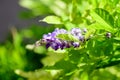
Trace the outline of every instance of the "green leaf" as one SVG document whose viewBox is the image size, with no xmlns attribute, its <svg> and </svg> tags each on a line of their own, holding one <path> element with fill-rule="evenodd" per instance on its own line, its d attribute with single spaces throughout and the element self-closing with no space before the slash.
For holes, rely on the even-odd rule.
<svg viewBox="0 0 120 80">
<path fill-rule="evenodd" d="M 14 71 L 16 72 L 15 73 L 23 77 L 28 78 L 28 80 L 53 80 L 53 77 L 49 72 L 42 69 L 37 70 L 33 71 L 26 72 L 18 69 Z"/>
<path fill-rule="evenodd" d="M 53 53 L 49 53 L 48 56 L 42 59 L 42 64 L 43 62 L 44 66 L 52 66 L 57 62 L 64 58 L 66 55 L 67 54 L 58 53 L 58 54 L 51 52 Z"/>
<path fill-rule="evenodd" d="M 70 16 L 70 21 L 73 21 L 75 19 L 77 10 L 77 6 L 76 2 L 77 4 L 76 0 L 72 0 L 72 3 L 70 11 L 70 15 L 69 18 Z"/>
<path fill-rule="evenodd" d="M 91 12 L 91 16 L 95 19 L 95 21 L 101 25 L 101 27 L 102 27 L 107 31 L 113 32 L 114 22 L 114 21 L 113 17 L 109 14 L 110 13 L 105 10 L 100 8 L 96 8 L 95 10 Z M 99 27 L 100 27 L 100 26 L 99 25 Z"/>
<path fill-rule="evenodd" d="M 49 24 L 62 24 L 62 22 L 60 18 L 61 17 L 55 16 L 49 16 L 45 17 L 43 20 L 39 20 L 45 22 Z"/>
<path fill-rule="evenodd" d="M 117 14 L 117 19 L 115 21 L 115 25 L 116 27 L 120 27 L 120 14 Z"/>
<path fill-rule="evenodd" d="M 68 54 L 69 54 L 69 60 L 76 64 L 76 63 L 80 62 L 81 57 L 84 57 L 82 55 L 83 51 L 81 50 L 70 50 Z"/>
<path fill-rule="evenodd" d="M 95 29 L 90 29 L 85 35 L 85 39 L 87 39 L 92 35 L 95 33 Z M 93 27 L 94 27 L 94 26 L 93 25 Z"/>
<path fill-rule="evenodd" d="M 77 68 L 76 64 L 73 63 L 68 60 L 65 60 L 63 59 L 61 60 L 57 62 L 56 62 L 54 66 L 48 66 L 44 68 L 49 69 L 51 69 L 64 70 L 65 73 L 68 73 L 76 69 Z"/>
<path fill-rule="evenodd" d="M 66 29 L 69 30 L 70 30 L 76 26 L 76 25 L 70 22 L 66 22 L 65 25 Z"/>
<path fill-rule="evenodd" d="M 61 34 L 57 35 L 57 38 L 68 41 L 77 41 L 78 43 L 79 40 L 70 34 Z"/>
<path fill-rule="evenodd" d="M 83 72 L 81 75 L 81 80 L 88 80 L 88 73 L 87 72 Z"/>
<path fill-rule="evenodd" d="M 49 7 L 47 7 L 44 3 L 43 5 L 42 0 L 19 0 L 19 4 L 23 7 L 28 9 L 32 12 L 29 13 L 29 15 L 25 14 L 24 13 L 24 18 L 25 16 L 26 15 L 28 17 L 30 17 L 31 14 L 35 16 L 37 16 L 45 14 L 51 13 L 51 9 L 50 11 Z M 32 15 L 31 17 L 33 17 Z M 45 0 L 45 1 L 46 1 L 47 0 Z"/>
<path fill-rule="evenodd" d="M 36 47 L 34 50 L 35 52 L 39 54 L 43 54 L 46 53 L 46 48 L 42 46 L 38 46 L 40 47 Z"/>
</svg>

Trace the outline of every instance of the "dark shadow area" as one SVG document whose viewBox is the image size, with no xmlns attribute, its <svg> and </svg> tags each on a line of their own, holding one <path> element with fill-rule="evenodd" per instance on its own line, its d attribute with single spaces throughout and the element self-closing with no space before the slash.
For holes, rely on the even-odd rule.
<svg viewBox="0 0 120 80">
<path fill-rule="evenodd" d="M 20 19 L 19 15 L 20 17 L 20 14 L 21 11 L 26 11 L 26 9 L 19 6 L 19 0 L 0 0 L 0 42 L 4 41 L 5 40 L 7 36 L 9 31 L 10 31 L 11 27 L 15 27 L 19 29 L 28 27 L 30 24 L 41 24 L 37 22 L 39 21 L 38 20 L 41 18 L 39 17 L 31 19 L 27 19 L 27 20 Z"/>
</svg>

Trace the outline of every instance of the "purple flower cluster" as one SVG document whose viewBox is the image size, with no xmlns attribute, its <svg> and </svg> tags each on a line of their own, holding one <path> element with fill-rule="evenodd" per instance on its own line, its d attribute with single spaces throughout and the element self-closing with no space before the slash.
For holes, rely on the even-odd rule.
<svg viewBox="0 0 120 80">
<path fill-rule="evenodd" d="M 69 31 L 67 31 L 64 29 L 62 29 L 56 28 L 52 33 L 44 34 L 42 40 L 41 38 L 40 43 L 43 44 L 44 43 L 46 47 L 47 48 L 51 47 L 52 48 L 55 50 L 60 49 L 69 48 L 73 46 L 74 48 L 75 46 L 75 48 L 80 46 L 80 42 L 84 42 L 85 38 L 84 39 L 84 35 L 87 31 L 87 29 L 80 30 L 82 29 L 78 28 L 73 28 Z M 57 34 L 58 36 L 60 34 L 70 34 L 75 37 L 75 38 L 79 40 L 78 42 L 66 40 L 64 40 L 57 38 Z"/>
</svg>

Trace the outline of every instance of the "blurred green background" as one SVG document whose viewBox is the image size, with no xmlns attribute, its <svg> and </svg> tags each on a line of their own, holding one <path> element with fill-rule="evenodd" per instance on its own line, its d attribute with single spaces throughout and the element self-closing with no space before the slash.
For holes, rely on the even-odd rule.
<svg viewBox="0 0 120 80">
<path fill-rule="evenodd" d="M 0 16 L 1 17 L 0 22 L 0 80 L 26 80 L 26 79 L 22 77 L 17 75 L 15 72 L 16 69 L 18 69 L 26 71 L 33 71 L 37 69 L 39 69 L 43 66 L 41 62 L 40 64 L 40 59 L 42 59 L 45 55 L 38 53 L 44 53 L 45 49 L 44 48 L 42 52 L 36 51 L 37 52 L 30 50 L 26 49 L 26 45 L 29 44 L 34 44 L 35 42 L 36 41 L 40 39 L 44 33 L 48 33 L 50 31 L 54 29 L 49 27 L 44 23 L 41 23 L 41 24 L 37 21 L 42 17 L 37 16 L 32 14 L 32 11 L 24 8 L 19 5 L 20 0 L 10 0 L 12 1 L 6 0 L 1 0 L 0 3 L 0 7 L 1 11 Z M 44 27 L 42 26 L 39 25 L 44 25 Z M 44 28 L 47 27 L 49 28 Z"/>
</svg>

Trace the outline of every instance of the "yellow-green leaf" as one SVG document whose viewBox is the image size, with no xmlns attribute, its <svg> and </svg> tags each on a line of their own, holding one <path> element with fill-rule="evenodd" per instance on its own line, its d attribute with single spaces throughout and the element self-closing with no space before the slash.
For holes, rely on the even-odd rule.
<svg viewBox="0 0 120 80">
<path fill-rule="evenodd" d="M 49 24 L 62 24 L 61 18 L 57 16 L 49 16 L 45 17 L 43 20 L 39 20 L 45 22 Z"/>
</svg>

